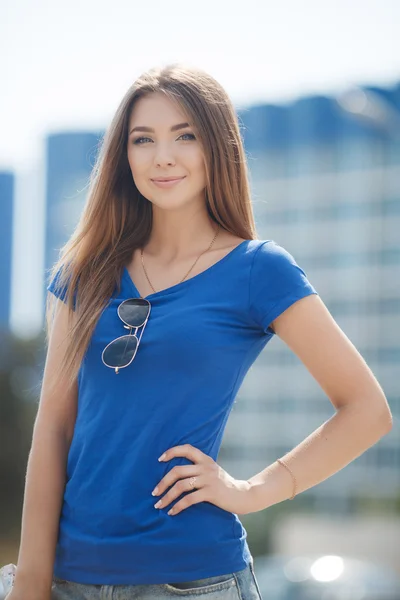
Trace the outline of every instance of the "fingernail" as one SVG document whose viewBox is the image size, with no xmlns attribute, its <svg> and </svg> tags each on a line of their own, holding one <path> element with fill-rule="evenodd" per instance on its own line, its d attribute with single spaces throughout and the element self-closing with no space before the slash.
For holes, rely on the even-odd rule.
<svg viewBox="0 0 400 600">
<path fill-rule="evenodd" d="M 154 506 L 156 508 L 160 507 L 160 506 L 162 502 L 160 499 Z"/>
<path fill-rule="evenodd" d="M 166 453 L 163 453 L 158 459 L 158 461 L 161 461 L 165 459 L 166 455 Z"/>
<path fill-rule="evenodd" d="M 158 487 L 155 487 L 153 491 L 152 490 L 152 495 L 154 496 L 158 494 Z"/>
</svg>

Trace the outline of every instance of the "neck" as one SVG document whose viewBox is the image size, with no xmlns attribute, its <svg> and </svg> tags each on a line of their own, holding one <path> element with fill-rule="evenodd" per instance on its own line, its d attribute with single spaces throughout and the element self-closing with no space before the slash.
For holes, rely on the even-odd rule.
<svg viewBox="0 0 400 600">
<path fill-rule="evenodd" d="M 155 257 L 162 256 L 164 260 L 169 261 L 179 260 L 193 254 L 200 253 L 206 249 L 211 243 L 214 237 L 219 230 L 218 224 L 211 220 L 208 214 L 203 212 L 190 215 L 174 216 L 172 211 L 159 213 L 153 209 L 153 221 L 152 228 L 149 240 L 143 250 L 146 255 Z"/>
</svg>

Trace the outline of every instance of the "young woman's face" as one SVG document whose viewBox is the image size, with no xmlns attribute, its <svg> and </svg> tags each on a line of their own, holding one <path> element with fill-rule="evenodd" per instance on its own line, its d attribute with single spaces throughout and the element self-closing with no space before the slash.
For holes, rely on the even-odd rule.
<svg viewBox="0 0 400 600">
<path fill-rule="evenodd" d="M 163 209 L 178 208 L 190 202 L 204 203 L 204 191 L 206 184 L 206 177 L 204 157 L 200 142 L 197 140 L 194 128 L 189 125 L 178 129 L 170 130 L 174 127 L 189 122 L 178 106 L 161 93 L 152 93 L 137 100 L 130 117 L 127 155 L 134 181 L 140 193 L 151 202 Z M 158 185 L 154 179 L 163 178 L 181 178 L 178 182 Z"/>
</svg>

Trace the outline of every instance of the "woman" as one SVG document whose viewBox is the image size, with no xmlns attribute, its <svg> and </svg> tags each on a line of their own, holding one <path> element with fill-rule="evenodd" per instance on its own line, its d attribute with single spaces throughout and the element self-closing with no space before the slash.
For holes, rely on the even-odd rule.
<svg viewBox="0 0 400 600">
<path fill-rule="evenodd" d="M 131 598 L 180 597 L 193 594 L 245 600 L 261 598 L 245 531 L 237 515 L 259 511 L 292 497 L 333 475 L 386 434 L 391 429 L 391 415 L 383 391 L 362 358 L 332 318 L 312 284 L 290 254 L 273 240 L 257 240 L 245 157 L 234 107 L 219 83 L 201 70 L 174 65 L 143 74 L 126 93 L 106 133 L 91 180 L 87 202 L 79 223 L 52 272 L 47 305 L 48 351 L 26 482 L 21 541 L 16 580 L 8 600 Z M 247 480 L 236 480 L 216 464 L 224 428 L 237 393 L 248 369 L 275 334 L 298 355 L 337 409 L 336 414 L 287 455 Z"/>
</svg>

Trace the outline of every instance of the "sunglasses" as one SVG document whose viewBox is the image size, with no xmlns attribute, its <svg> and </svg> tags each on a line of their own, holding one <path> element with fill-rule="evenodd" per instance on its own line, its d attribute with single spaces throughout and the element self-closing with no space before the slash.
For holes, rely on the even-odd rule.
<svg viewBox="0 0 400 600">
<path fill-rule="evenodd" d="M 150 314 L 151 306 L 149 301 L 143 298 L 131 298 L 122 302 L 118 307 L 117 311 L 118 315 L 124 324 L 124 328 L 130 330 L 129 335 L 124 335 L 113 340 L 105 347 L 102 353 L 102 361 L 107 367 L 115 369 L 115 373 L 118 374 L 119 369 L 127 367 L 134 359 L 144 330 Z M 139 338 L 137 336 L 137 329 L 144 325 Z M 132 334 L 132 329 L 136 331 Z"/>
</svg>

